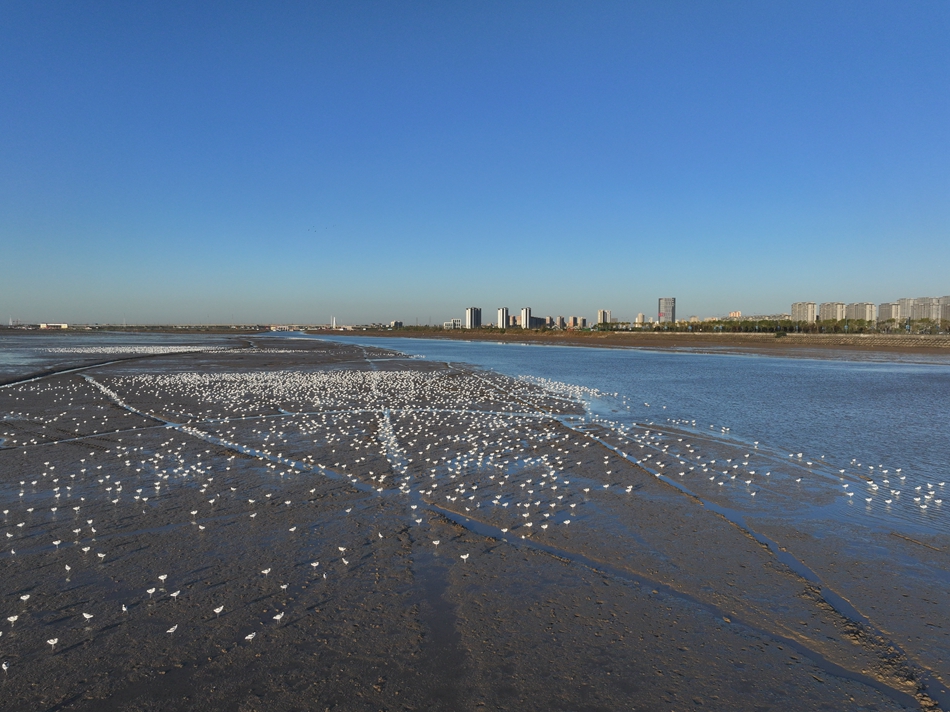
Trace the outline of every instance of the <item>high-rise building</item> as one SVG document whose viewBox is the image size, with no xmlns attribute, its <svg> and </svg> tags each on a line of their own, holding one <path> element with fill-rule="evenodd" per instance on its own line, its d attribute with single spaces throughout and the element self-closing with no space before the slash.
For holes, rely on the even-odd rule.
<svg viewBox="0 0 950 712">
<path fill-rule="evenodd" d="M 470 307 L 465 310 L 465 329 L 477 329 L 481 327 L 481 308 L 475 307 Z"/>
<path fill-rule="evenodd" d="M 941 310 L 941 320 L 950 320 L 950 296 L 945 296 L 940 298 Z"/>
<path fill-rule="evenodd" d="M 565 319 L 562 315 L 555 318 L 555 326 L 560 329 L 564 329 L 566 325 Z"/>
<path fill-rule="evenodd" d="M 597 318 L 598 324 L 609 324 L 611 321 L 611 310 L 598 310 L 597 314 Z"/>
<path fill-rule="evenodd" d="M 899 312 L 897 302 L 893 303 L 881 303 L 878 307 L 877 322 L 883 322 L 898 318 Z"/>
<path fill-rule="evenodd" d="M 497 324 L 498 328 L 503 329 L 508 327 L 509 323 L 509 312 L 507 307 L 502 307 L 497 310 Z"/>
<path fill-rule="evenodd" d="M 898 313 L 896 318 L 902 321 L 912 318 L 915 300 L 911 298 L 902 298 L 897 300 L 898 309 Z"/>
<path fill-rule="evenodd" d="M 676 320 L 675 312 L 676 302 L 675 298 L 668 297 L 666 298 L 659 298 L 658 303 L 658 323 L 674 323 Z"/>
<path fill-rule="evenodd" d="M 846 304 L 838 302 L 831 302 L 827 303 L 820 303 L 818 317 L 820 321 L 838 321 L 844 319 L 846 315 Z"/>
<path fill-rule="evenodd" d="M 521 311 L 521 316 L 520 321 L 522 329 L 528 329 L 532 327 L 531 320 L 531 307 L 524 307 Z"/>
<path fill-rule="evenodd" d="M 812 302 L 799 302 L 791 304 L 791 321 L 810 323 L 815 323 L 817 314 L 816 303 Z"/>
<path fill-rule="evenodd" d="M 849 320 L 862 320 L 872 324 L 877 321 L 877 311 L 875 305 L 871 303 L 853 303 L 847 305 L 845 318 Z"/>
<path fill-rule="evenodd" d="M 925 319 L 930 320 L 939 321 L 941 317 L 941 306 L 939 298 L 931 297 L 922 297 L 913 300 L 913 304 L 911 316 L 911 320 L 921 320 Z"/>
<path fill-rule="evenodd" d="M 639 326 L 642 326 L 645 322 L 645 315 L 642 313 L 638 313 L 635 320 L 635 324 Z"/>
</svg>

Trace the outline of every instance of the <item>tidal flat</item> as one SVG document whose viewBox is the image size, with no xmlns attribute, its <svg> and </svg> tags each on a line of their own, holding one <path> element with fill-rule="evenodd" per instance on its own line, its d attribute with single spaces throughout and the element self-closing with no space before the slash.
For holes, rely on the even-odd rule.
<svg viewBox="0 0 950 712">
<path fill-rule="evenodd" d="M 946 709 L 948 562 L 946 535 L 890 537 L 874 548 L 848 526 L 789 526 L 787 500 L 739 516 L 715 477 L 678 480 L 671 470 L 730 462 L 754 483 L 757 453 L 671 425 L 614 424 L 589 417 L 583 387 L 517 379 L 459 364 L 416 359 L 391 349 L 323 341 L 258 337 L 216 341 L 213 350 L 142 350 L 114 361 L 0 387 L 0 699 L 2 710 L 683 710 Z M 841 496 L 817 485 L 796 490 L 796 505 L 816 513 Z M 79 351 L 76 365 L 100 357 Z"/>
</svg>

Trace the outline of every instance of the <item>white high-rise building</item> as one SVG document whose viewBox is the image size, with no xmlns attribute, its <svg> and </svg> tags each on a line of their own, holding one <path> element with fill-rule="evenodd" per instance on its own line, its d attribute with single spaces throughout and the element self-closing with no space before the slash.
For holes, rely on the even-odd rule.
<svg viewBox="0 0 950 712">
<path fill-rule="evenodd" d="M 846 318 L 846 304 L 838 302 L 830 302 L 828 303 L 820 303 L 818 317 L 820 321 L 838 321 Z"/>
<path fill-rule="evenodd" d="M 931 297 L 922 297 L 913 300 L 913 304 L 911 316 L 911 320 L 920 320 L 925 319 L 930 320 L 939 321 L 941 317 L 941 306 L 939 298 Z"/>
<path fill-rule="evenodd" d="M 497 310 L 497 327 L 500 329 L 506 329 L 509 325 L 509 311 L 507 307 L 502 307 Z"/>
<path fill-rule="evenodd" d="M 527 329 L 531 328 L 531 307 L 524 307 L 521 311 L 521 316 L 520 323 L 522 329 Z"/>
<path fill-rule="evenodd" d="M 465 329 L 477 329 L 481 327 L 481 308 L 475 307 L 470 307 L 465 310 Z"/>
<path fill-rule="evenodd" d="M 636 317 L 635 324 L 641 326 L 645 323 L 645 315 L 642 313 L 638 313 Z"/>
<path fill-rule="evenodd" d="M 851 320 L 862 320 L 872 324 L 877 321 L 877 311 L 875 305 L 871 303 L 853 303 L 846 306 L 846 319 Z"/>
<path fill-rule="evenodd" d="M 800 302 L 791 304 L 791 320 L 800 322 L 815 323 L 817 314 L 816 307 L 816 303 L 812 302 Z"/>
<path fill-rule="evenodd" d="M 611 323 L 611 310 L 598 310 L 597 314 L 597 318 L 598 324 L 607 324 Z"/>
<path fill-rule="evenodd" d="M 897 300 L 898 310 L 898 314 L 896 318 L 902 321 L 913 317 L 913 312 L 915 300 L 911 298 L 902 298 Z"/>
<path fill-rule="evenodd" d="M 897 320 L 899 315 L 899 311 L 897 303 L 881 303 L 878 307 L 877 322 L 883 322 L 891 320 Z"/>
</svg>

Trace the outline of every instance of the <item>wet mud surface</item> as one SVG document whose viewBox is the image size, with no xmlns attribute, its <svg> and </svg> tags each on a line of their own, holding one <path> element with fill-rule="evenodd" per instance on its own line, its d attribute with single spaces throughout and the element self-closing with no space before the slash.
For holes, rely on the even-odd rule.
<svg viewBox="0 0 950 712">
<path fill-rule="evenodd" d="M 0 387 L 0 662 L 0 710 L 432 710 L 943 709 L 947 663 L 946 537 L 887 539 L 879 549 L 858 545 L 847 527 L 787 527 L 784 500 L 741 517 L 730 514 L 734 496 L 779 487 L 757 474 L 711 479 L 686 470 L 734 460 L 721 444 L 694 439 L 687 447 L 673 428 L 617 428 L 586 416 L 583 391 L 403 357 L 392 351 L 320 342 L 288 343 L 256 337 L 252 348 L 160 355 Z M 795 501 L 816 511 L 837 501 L 816 485 Z M 756 453 L 742 453 L 742 472 L 755 468 Z"/>
</svg>

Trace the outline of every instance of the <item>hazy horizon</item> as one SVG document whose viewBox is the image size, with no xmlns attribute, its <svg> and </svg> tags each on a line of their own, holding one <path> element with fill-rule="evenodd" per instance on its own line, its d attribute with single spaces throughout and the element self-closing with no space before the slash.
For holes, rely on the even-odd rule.
<svg viewBox="0 0 950 712">
<path fill-rule="evenodd" d="M 111 323 L 322 323 L 441 322 L 481 305 L 485 322 L 494 321 L 497 307 L 592 319 L 604 307 L 621 319 L 655 315 L 659 296 L 676 296 L 678 317 L 787 312 L 793 301 L 879 302 L 950 294 L 950 6 L 945 3 L 564 3 L 500 4 L 224 4 L 42 5 L 8 2 L 0 14 L 0 253 L 6 268 L 0 284 L 0 318 L 36 322 Z"/>
</svg>

